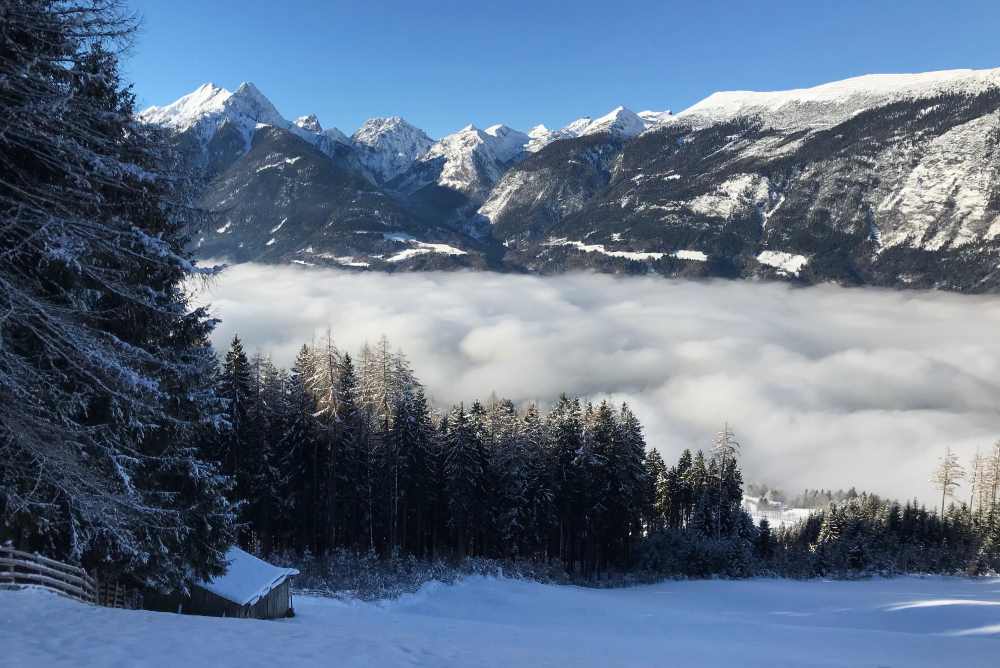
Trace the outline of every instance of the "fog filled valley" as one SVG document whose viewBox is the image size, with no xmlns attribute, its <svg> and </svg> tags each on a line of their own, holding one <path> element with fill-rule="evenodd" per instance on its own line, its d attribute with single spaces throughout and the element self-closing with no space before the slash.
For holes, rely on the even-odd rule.
<svg viewBox="0 0 1000 668">
<path fill-rule="evenodd" d="M 520 404 L 554 402 L 561 393 L 628 403 L 644 423 L 647 443 L 672 460 L 685 448 L 707 448 L 725 420 L 735 427 L 743 446 L 744 478 L 796 493 L 803 488 L 847 488 L 852 486 L 901 499 L 918 498 L 932 506 L 937 497 L 928 477 L 946 444 L 967 460 L 978 448 L 985 452 L 1000 433 L 1000 336 L 1000 302 L 993 298 L 924 291 L 895 291 L 824 286 L 802 289 L 774 283 L 699 282 L 577 274 L 543 278 L 466 272 L 389 275 L 246 264 L 229 267 L 217 280 L 191 285 L 196 299 L 222 320 L 212 339 L 223 352 L 237 333 L 249 353 L 261 352 L 283 366 L 291 365 L 301 346 L 331 333 L 337 344 L 352 354 L 366 342 L 373 346 L 383 334 L 404 353 L 438 408 L 498 395 Z"/>
</svg>

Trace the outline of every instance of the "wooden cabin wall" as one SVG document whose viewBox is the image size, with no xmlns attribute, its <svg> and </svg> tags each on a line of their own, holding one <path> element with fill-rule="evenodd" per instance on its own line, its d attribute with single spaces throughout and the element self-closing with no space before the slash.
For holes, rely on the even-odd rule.
<svg viewBox="0 0 1000 668">
<path fill-rule="evenodd" d="M 243 606 L 233 603 L 197 586 L 192 586 L 190 597 L 174 594 L 167 596 L 146 594 L 147 609 L 169 612 L 178 612 L 179 608 L 184 614 L 265 619 L 277 619 L 285 617 L 290 609 L 291 579 L 287 579 L 254 604 Z"/>
</svg>

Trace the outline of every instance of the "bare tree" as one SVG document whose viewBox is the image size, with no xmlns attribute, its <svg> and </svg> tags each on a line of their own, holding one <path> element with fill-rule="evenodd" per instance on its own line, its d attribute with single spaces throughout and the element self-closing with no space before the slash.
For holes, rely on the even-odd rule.
<svg viewBox="0 0 1000 668">
<path fill-rule="evenodd" d="M 980 509 L 984 503 L 991 517 L 991 520 L 996 509 L 998 491 L 1000 491 L 1000 439 L 993 446 L 991 452 L 985 459 L 982 473 L 981 488 L 981 498 Z"/>
<path fill-rule="evenodd" d="M 719 487 L 718 502 L 718 519 L 716 529 L 717 535 L 721 536 L 721 522 L 723 502 L 723 495 L 722 491 L 727 463 L 735 461 L 741 451 L 741 447 L 727 421 L 722 431 L 717 434 L 713 443 L 712 452 L 718 464 L 718 483 Z"/>
<path fill-rule="evenodd" d="M 970 463 L 970 468 L 971 472 L 970 481 L 970 490 L 969 505 L 970 511 L 983 507 L 982 499 L 983 495 L 984 485 L 983 485 L 987 461 L 980 453 L 978 447 Z"/>
<path fill-rule="evenodd" d="M 946 447 L 945 452 L 931 480 L 942 493 L 941 502 L 941 515 L 944 516 L 946 498 L 953 497 L 955 492 L 960 485 L 960 481 L 965 477 L 965 471 L 959 462 L 958 455 L 952 452 L 950 447 Z"/>
</svg>

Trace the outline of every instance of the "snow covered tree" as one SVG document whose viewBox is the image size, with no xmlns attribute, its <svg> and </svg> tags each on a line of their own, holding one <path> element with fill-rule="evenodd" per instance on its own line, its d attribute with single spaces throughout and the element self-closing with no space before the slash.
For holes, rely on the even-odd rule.
<svg viewBox="0 0 1000 668">
<path fill-rule="evenodd" d="M 520 437 L 526 458 L 524 464 L 525 489 L 524 512 L 527 524 L 525 532 L 525 553 L 546 556 L 546 541 L 555 523 L 555 514 L 553 482 L 553 472 L 551 464 L 550 451 L 544 424 L 536 405 L 531 403 L 525 412 L 520 429 Z"/>
<path fill-rule="evenodd" d="M 429 545 L 426 532 L 430 529 L 431 518 L 428 511 L 434 494 L 434 475 L 433 428 L 426 399 L 421 388 L 417 387 L 413 395 L 408 394 L 398 401 L 394 413 L 392 429 L 389 438 L 398 454 L 397 489 L 399 531 L 397 545 L 423 557 Z"/>
<path fill-rule="evenodd" d="M 471 540 L 476 530 L 476 521 L 480 514 L 483 471 L 479 440 L 469 415 L 460 403 L 452 409 L 449 416 L 444 446 L 444 468 L 448 498 L 449 526 L 453 533 L 453 544 L 456 555 L 462 557 L 473 553 L 477 547 Z"/>
<path fill-rule="evenodd" d="M 224 360 L 219 378 L 218 394 L 226 403 L 224 415 L 228 426 L 220 437 L 219 457 L 227 474 L 235 477 L 237 482 L 236 491 L 238 496 L 246 499 L 249 495 L 246 466 L 248 462 L 253 426 L 250 412 L 256 393 L 253 371 L 238 334 L 233 340 Z"/>
<path fill-rule="evenodd" d="M 315 418 L 317 410 L 315 397 L 308 386 L 313 374 L 313 357 L 307 346 L 303 346 L 290 373 L 284 429 L 276 448 L 276 455 L 283 464 L 287 487 L 283 496 L 290 503 L 286 542 L 301 550 L 308 549 L 317 552 L 322 542 L 320 531 L 322 517 L 317 511 L 321 491 L 320 452 L 323 436 Z"/>
<path fill-rule="evenodd" d="M 643 491 L 642 514 L 644 524 L 647 532 L 659 531 L 666 527 L 670 513 L 671 489 L 668 485 L 668 472 L 661 454 L 655 448 L 651 448 L 647 451 L 644 464 L 645 468 L 645 482 Z"/>
<path fill-rule="evenodd" d="M 214 360 L 206 340 L 214 324 L 203 310 L 191 309 L 182 283 L 199 272 L 184 250 L 190 215 L 183 181 L 174 170 L 175 160 L 159 130 L 135 122 L 133 96 L 119 78 L 115 49 L 127 40 L 134 26 L 113 0 L 28 0 L 3 3 L 0 37 L 0 320 L 0 533 L 26 547 L 101 568 L 111 567 L 158 587 L 180 586 L 186 579 L 218 572 L 232 536 L 233 513 L 223 494 L 229 482 L 201 458 L 197 442 L 219 424 L 221 408 L 210 385 Z"/>
</svg>

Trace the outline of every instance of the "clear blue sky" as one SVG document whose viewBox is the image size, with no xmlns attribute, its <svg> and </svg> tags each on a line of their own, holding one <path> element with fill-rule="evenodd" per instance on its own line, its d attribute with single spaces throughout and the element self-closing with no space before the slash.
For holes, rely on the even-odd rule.
<svg viewBox="0 0 1000 668">
<path fill-rule="evenodd" d="M 325 126 L 336 126 L 349 134 L 369 116 L 398 114 L 437 137 L 473 122 L 482 128 L 498 121 L 525 130 L 540 122 L 556 128 L 582 115 L 600 115 L 620 103 L 634 110 L 668 108 L 678 111 L 716 90 L 746 89 L 767 90 L 806 86 L 866 73 L 1000 67 L 1000 0 L 758 0 L 751 2 L 713 0 L 655 1 L 575 0 L 564 2 L 510 0 L 492 3 L 438 1 L 318 0 L 129 0 L 143 19 L 143 29 L 125 65 L 142 105 L 167 103 L 208 81 L 232 89 L 245 80 L 255 82 L 287 118 L 315 112 Z"/>
</svg>

